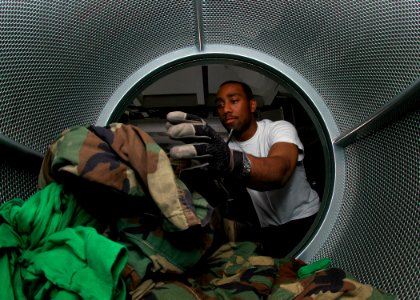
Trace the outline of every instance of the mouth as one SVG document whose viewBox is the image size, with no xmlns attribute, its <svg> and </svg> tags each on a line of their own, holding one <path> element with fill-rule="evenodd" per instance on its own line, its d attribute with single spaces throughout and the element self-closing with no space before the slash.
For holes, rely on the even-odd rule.
<svg viewBox="0 0 420 300">
<path fill-rule="evenodd" d="M 235 118 L 227 118 L 224 120 L 224 124 L 228 126 L 232 126 L 234 124 L 235 120 Z"/>
</svg>

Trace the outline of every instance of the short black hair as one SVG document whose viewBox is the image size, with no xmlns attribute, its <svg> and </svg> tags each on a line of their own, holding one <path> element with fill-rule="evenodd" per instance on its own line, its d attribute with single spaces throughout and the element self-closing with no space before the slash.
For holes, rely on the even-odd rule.
<svg viewBox="0 0 420 300">
<path fill-rule="evenodd" d="M 232 80 L 228 80 L 230 81 L 226 81 L 221 84 L 220 84 L 219 88 L 223 86 L 223 85 L 230 84 L 237 84 L 241 85 L 245 93 L 248 100 L 254 99 L 254 96 L 252 90 L 249 85 L 243 82 Z"/>
</svg>

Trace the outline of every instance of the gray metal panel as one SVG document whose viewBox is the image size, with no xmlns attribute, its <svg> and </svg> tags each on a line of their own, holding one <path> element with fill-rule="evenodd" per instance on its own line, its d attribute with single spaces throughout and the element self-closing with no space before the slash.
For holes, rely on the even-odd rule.
<svg viewBox="0 0 420 300">
<path fill-rule="evenodd" d="M 420 151 L 419 137 L 420 121 L 420 113 L 418 109 L 402 120 L 387 127 L 381 131 L 376 133 L 349 146 L 345 149 L 346 155 L 346 178 L 344 196 L 341 210 L 327 241 L 313 258 L 331 257 L 335 265 L 343 268 L 364 282 L 368 282 L 405 299 L 419 299 L 420 295 L 419 283 L 420 271 L 419 235 L 420 163 L 419 155 Z"/>
<path fill-rule="evenodd" d="M 37 189 L 38 174 L 38 170 L 30 169 L 24 166 L 16 166 L 16 164 L 10 164 L 4 161 L 0 161 L 0 168 L 1 172 L 0 177 L 0 204 L 11 199 L 16 198 L 20 198 L 25 200 L 31 196 Z"/>
<path fill-rule="evenodd" d="M 195 44 L 195 7 L 193 1 L 88 1 L 64 0 L 62 1 L 1 1 L 0 36 L 0 132 L 11 139 L 40 152 L 44 153 L 49 142 L 66 127 L 74 125 L 94 123 L 110 96 L 123 80 L 134 72 L 142 65 L 155 58 L 168 52 Z"/>
<path fill-rule="evenodd" d="M 332 112 L 341 131 L 348 129 L 363 121 L 371 114 L 420 77 L 419 61 L 420 51 L 419 43 L 420 33 L 419 19 L 420 15 L 420 2 L 415 0 L 407 1 L 390 1 L 205 1 L 203 7 L 205 39 L 207 43 L 235 45 L 253 48 L 277 58 L 302 74 L 319 92 Z"/>
<path fill-rule="evenodd" d="M 65 127 L 106 120 L 117 106 L 115 102 L 142 76 L 139 72 L 164 65 L 157 62 L 162 57 L 171 62 L 171 54 L 178 50 L 186 55 L 196 54 L 192 49 L 198 42 L 200 51 L 222 44 L 227 47 L 219 52 L 229 54 L 232 46 L 248 48 L 250 53 L 266 53 L 275 65 L 284 64 L 291 75 L 295 71 L 315 92 L 316 102 L 322 99 L 329 111 L 320 115 L 331 114 L 336 123 L 328 127 L 334 139 L 338 130 L 343 132 L 361 123 L 419 78 L 418 59 L 420 55 L 419 38 L 420 1 L 204 1 L 200 3 L 193 1 L 46 1 L 0 1 L 0 133 L 42 154 L 51 140 Z M 335 265 L 342 267 L 364 281 L 406 298 L 418 299 L 419 258 L 418 245 L 419 153 L 418 145 L 419 115 L 417 110 L 409 116 L 345 148 L 345 174 L 338 174 L 340 180 L 335 182 L 334 219 L 325 219 L 328 230 L 318 232 L 317 236 L 325 235 L 319 248 L 307 248 L 302 255 L 310 259 L 331 257 Z M 35 190 L 36 172 L 1 161 L 1 200 L 16 196 L 26 197 Z"/>
</svg>

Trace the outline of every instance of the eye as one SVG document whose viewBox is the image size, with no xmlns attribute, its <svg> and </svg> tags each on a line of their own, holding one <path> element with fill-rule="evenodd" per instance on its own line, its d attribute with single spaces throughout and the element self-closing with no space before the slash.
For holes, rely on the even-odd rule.
<svg viewBox="0 0 420 300">
<path fill-rule="evenodd" d="M 220 101 L 217 101 L 216 103 L 216 107 L 219 109 L 224 107 L 224 103 Z"/>
</svg>

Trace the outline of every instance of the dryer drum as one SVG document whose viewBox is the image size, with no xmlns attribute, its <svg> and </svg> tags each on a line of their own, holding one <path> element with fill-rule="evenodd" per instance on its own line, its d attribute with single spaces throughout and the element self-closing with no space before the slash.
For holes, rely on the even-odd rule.
<svg viewBox="0 0 420 300">
<path fill-rule="evenodd" d="M 418 282 L 420 265 L 418 246 L 419 156 L 419 67 L 420 3 L 416 0 L 386 1 L 198 1 L 95 1 L 73 0 L 8 1 L 2 0 L 0 4 L 0 145 L 2 156 L 0 163 L 0 201 L 4 202 L 15 197 L 27 198 L 35 191 L 40 161 L 51 141 L 65 128 L 83 124 L 104 125 L 117 120 L 138 92 L 171 70 L 180 69 L 189 64 L 204 65 L 209 63 L 232 64 L 265 73 L 289 85 L 299 95 L 301 104 L 317 125 L 317 131 L 323 141 L 327 176 L 322 217 L 296 253 L 298 257 L 311 262 L 328 256 L 336 266 L 346 270 L 362 281 L 379 287 L 402 298 L 419 298 Z"/>
</svg>

